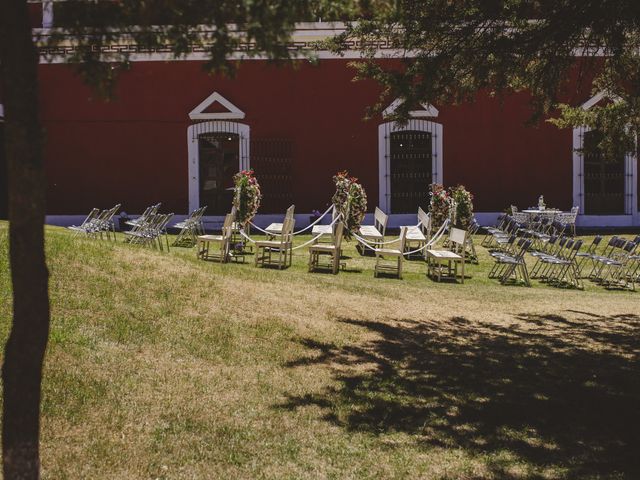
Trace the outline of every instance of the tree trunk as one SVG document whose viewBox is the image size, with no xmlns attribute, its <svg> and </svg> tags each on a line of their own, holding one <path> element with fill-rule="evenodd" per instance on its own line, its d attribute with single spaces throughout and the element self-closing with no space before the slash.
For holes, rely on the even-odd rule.
<svg viewBox="0 0 640 480">
<path fill-rule="evenodd" d="M 41 384 L 43 361 L 48 339 L 49 326 L 48 272 L 46 267 L 44 249 L 45 182 L 42 152 L 42 136 L 38 113 L 38 55 L 33 42 L 26 0 L 0 0 L 0 57 L 5 113 L 5 147 L 8 173 L 10 262 L 13 288 L 13 319 L 11 331 L 6 346 L 2 369 L 4 402 L 2 415 L 3 467 L 5 479 L 37 479 L 40 475 L 39 446 Z"/>
</svg>

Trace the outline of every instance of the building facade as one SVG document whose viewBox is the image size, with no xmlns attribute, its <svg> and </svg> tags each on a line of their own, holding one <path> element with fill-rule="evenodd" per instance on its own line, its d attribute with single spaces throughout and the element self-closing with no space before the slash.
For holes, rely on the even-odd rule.
<svg viewBox="0 0 640 480">
<path fill-rule="evenodd" d="M 203 71 L 204 55 L 196 51 L 177 61 L 160 52 L 146 52 L 134 55 L 131 69 L 122 73 L 113 100 L 100 100 L 64 62 L 64 52 L 51 52 L 40 68 L 41 117 L 46 133 L 45 157 L 48 182 L 48 221 L 62 224 L 72 222 L 96 206 L 105 208 L 119 202 L 128 213 L 136 214 L 152 203 L 163 202 L 163 210 L 183 214 L 205 204 L 210 217 L 222 216 L 230 208 L 232 175 L 240 169 L 253 168 L 265 194 L 260 214 L 281 214 L 292 202 L 302 215 L 327 208 L 334 190 L 332 176 L 342 169 L 359 178 L 366 189 L 371 212 L 377 204 L 399 222 L 428 204 L 428 185 L 433 182 L 449 185 L 463 184 L 475 195 L 475 209 L 481 222 L 488 223 L 511 204 L 524 208 L 536 204 L 539 196 L 544 195 L 547 205 L 565 210 L 580 206 L 579 226 L 640 226 L 637 157 L 607 161 L 600 155 L 583 155 L 580 150 L 584 143 L 597 140 L 598 133 L 585 129 L 561 130 L 545 122 L 529 127 L 529 98 L 524 92 L 497 99 L 480 92 L 473 103 L 458 105 L 417 105 L 407 124 L 398 124 L 387 119 L 399 101 L 391 101 L 383 114 L 364 121 L 366 108 L 378 99 L 380 88 L 372 81 L 352 82 L 354 71 L 349 65 L 358 52 L 347 52 L 347 59 L 316 51 L 318 62 L 302 60 L 275 67 L 262 59 L 241 59 L 236 77 L 210 76 Z M 292 40 L 297 49 L 309 48 L 313 41 L 341 30 L 338 24 L 301 24 Z M 605 98 L 584 93 L 571 101 L 589 108 Z M 393 61 L 393 53 L 381 49 L 381 61 Z"/>
</svg>

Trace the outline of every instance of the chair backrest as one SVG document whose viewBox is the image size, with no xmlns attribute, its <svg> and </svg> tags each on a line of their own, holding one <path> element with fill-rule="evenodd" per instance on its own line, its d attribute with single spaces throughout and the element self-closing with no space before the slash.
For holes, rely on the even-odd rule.
<svg viewBox="0 0 640 480">
<path fill-rule="evenodd" d="M 280 237 L 280 243 L 283 244 L 291 243 L 293 238 L 293 231 L 295 223 L 295 219 L 292 217 L 285 217 L 282 228 L 282 231 Z"/>
<path fill-rule="evenodd" d="M 100 212 L 101 211 L 97 208 L 93 208 L 84 220 L 81 225 L 81 226 L 85 226 L 94 221 Z"/>
<path fill-rule="evenodd" d="M 455 249 L 460 255 L 464 256 L 466 240 L 467 232 L 464 230 L 453 227 L 450 231 L 449 235 L 449 239 L 452 249 Z"/>
<path fill-rule="evenodd" d="M 425 212 L 419 206 L 418 211 L 418 220 L 420 229 L 427 238 L 429 240 L 431 228 L 431 218 L 430 214 Z"/>
<path fill-rule="evenodd" d="M 338 255 L 341 248 L 342 238 L 343 240 L 344 223 L 340 220 L 335 223 L 333 228 L 332 237 L 333 235 L 332 242 L 335 247 L 336 251 Z"/>
<path fill-rule="evenodd" d="M 400 227 L 399 248 L 400 252 L 404 252 L 405 248 L 407 231 L 408 230 L 406 226 L 402 226 L 404 227 Z M 403 258 L 402 255 L 401 258 Z"/>
<path fill-rule="evenodd" d="M 578 240 L 573 243 L 573 246 L 567 257 L 568 260 L 572 260 L 574 259 L 581 248 L 583 244 L 583 240 Z"/>
<path fill-rule="evenodd" d="M 166 231 L 167 226 L 174 214 L 172 213 L 162 215 L 158 215 L 157 231 L 158 235 L 160 235 L 167 232 Z"/>
<path fill-rule="evenodd" d="M 521 243 L 520 248 L 520 250 L 517 255 L 517 259 L 523 260 L 524 257 L 526 253 L 530 248 L 532 243 L 532 239 L 526 239 Z"/>
<path fill-rule="evenodd" d="M 383 236 L 385 235 L 386 228 L 388 220 L 388 215 L 386 214 L 380 209 L 376 207 L 374 215 L 374 225 Z"/>
<path fill-rule="evenodd" d="M 226 239 L 231 237 L 233 229 L 234 215 L 235 214 L 230 213 L 225 215 L 225 217 L 222 228 L 222 235 L 223 239 Z"/>
<path fill-rule="evenodd" d="M 593 240 L 587 251 L 587 252 L 591 254 L 595 253 L 595 252 L 603 237 L 599 235 L 597 235 Z"/>
<path fill-rule="evenodd" d="M 295 210 L 295 205 L 292 205 L 286 209 L 285 218 L 293 218 Z"/>
<path fill-rule="evenodd" d="M 121 204 L 117 204 L 109 210 L 108 220 L 110 221 L 121 207 Z"/>
</svg>

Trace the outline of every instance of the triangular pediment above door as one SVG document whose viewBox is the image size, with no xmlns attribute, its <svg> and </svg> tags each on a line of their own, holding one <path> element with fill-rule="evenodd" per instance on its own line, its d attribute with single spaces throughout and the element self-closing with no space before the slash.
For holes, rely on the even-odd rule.
<svg viewBox="0 0 640 480">
<path fill-rule="evenodd" d="M 409 115 L 414 118 L 429 117 L 438 117 L 439 111 L 434 106 L 428 103 L 421 103 L 418 108 L 409 112 Z M 398 107 L 405 101 L 401 98 L 398 98 L 388 106 L 382 113 L 383 117 L 388 117 L 393 115 Z"/>
<path fill-rule="evenodd" d="M 240 119 L 245 119 L 245 113 L 232 103 L 217 92 L 214 92 L 190 112 L 189 116 L 191 120 L 217 120 Z"/>
</svg>

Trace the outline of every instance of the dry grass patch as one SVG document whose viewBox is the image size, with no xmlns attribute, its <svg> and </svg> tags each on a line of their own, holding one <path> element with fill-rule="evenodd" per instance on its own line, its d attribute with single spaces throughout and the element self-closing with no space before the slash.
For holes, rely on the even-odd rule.
<svg viewBox="0 0 640 480">
<path fill-rule="evenodd" d="M 169 255 L 130 246 L 74 239 L 61 229 L 47 229 L 49 265 L 51 269 L 52 329 L 45 374 L 43 408 L 43 478 L 248 478 L 422 478 L 437 479 L 640 478 L 637 461 L 640 390 L 638 293 L 608 292 L 589 284 L 586 291 L 560 290 L 537 284 L 533 288 L 503 287 L 487 279 L 488 259 L 482 250 L 480 266 L 469 266 L 466 284 L 438 284 L 426 279 L 422 262 L 408 262 L 406 280 L 373 279 L 373 258 L 358 256 L 350 244 L 347 251 L 349 270 L 336 276 L 306 273 L 306 255 L 296 255 L 293 267 L 285 271 L 255 269 L 251 263 L 222 265 L 196 261 L 193 249 L 172 249 Z M 1 336 L 6 339 L 10 309 L 4 230 L 0 225 Z"/>
</svg>

